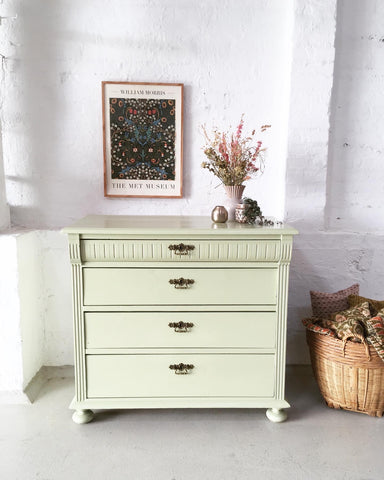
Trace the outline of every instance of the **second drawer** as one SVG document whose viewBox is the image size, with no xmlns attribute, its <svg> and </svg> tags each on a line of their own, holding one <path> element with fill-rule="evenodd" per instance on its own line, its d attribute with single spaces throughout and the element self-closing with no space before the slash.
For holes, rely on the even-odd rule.
<svg viewBox="0 0 384 480">
<path fill-rule="evenodd" d="M 276 304 L 277 279 L 277 268 L 190 268 L 186 269 L 164 268 L 84 268 L 83 272 L 84 292 L 84 305 L 191 305 L 195 304 L 206 305 L 255 305 L 259 304 L 270 305 Z"/>
<path fill-rule="evenodd" d="M 130 312 L 126 313 L 108 312 L 87 312 L 85 318 L 86 348 L 144 348 L 170 347 L 191 348 L 274 348 L 276 333 L 276 312 L 148 312 Z"/>
</svg>

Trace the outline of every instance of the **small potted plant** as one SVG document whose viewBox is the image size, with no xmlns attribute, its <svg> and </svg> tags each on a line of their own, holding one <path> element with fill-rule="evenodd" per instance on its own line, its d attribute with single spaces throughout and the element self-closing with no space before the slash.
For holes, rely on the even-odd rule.
<svg viewBox="0 0 384 480">
<path fill-rule="evenodd" d="M 244 198 L 241 204 L 237 204 L 235 212 L 235 220 L 239 223 L 245 223 L 252 224 L 257 223 L 258 225 L 269 226 L 275 225 L 274 221 L 266 219 L 263 215 L 257 201 L 250 198 Z"/>
<path fill-rule="evenodd" d="M 262 213 L 257 201 L 250 198 L 244 198 L 241 204 L 237 204 L 235 212 L 235 218 L 238 223 L 255 223 L 256 219 L 262 215 Z"/>
</svg>

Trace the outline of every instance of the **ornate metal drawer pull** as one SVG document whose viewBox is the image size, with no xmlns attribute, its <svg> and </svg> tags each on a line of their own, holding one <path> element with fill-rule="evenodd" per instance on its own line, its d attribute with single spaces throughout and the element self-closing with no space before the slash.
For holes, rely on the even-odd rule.
<svg viewBox="0 0 384 480">
<path fill-rule="evenodd" d="M 174 285 L 174 288 L 179 289 L 185 289 L 190 288 L 188 287 L 196 282 L 192 279 L 185 279 L 181 277 L 182 278 L 176 279 L 170 279 L 169 282 L 172 285 Z"/>
<path fill-rule="evenodd" d="M 175 332 L 179 332 L 181 333 L 188 332 L 194 325 L 194 324 L 190 322 L 186 322 L 180 321 L 178 322 L 173 322 L 169 323 L 169 327 L 174 329 Z"/>
<path fill-rule="evenodd" d="M 184 375 L 190 373 L 190 369 L 191 371 L 194 367 L 194 365 L 192 364 L 185 364 L 182 363 L 178 364 L 173 364 L 169 366 L 170 369 L 175 371 L 175 374 Z"/>
<path fill-rule="evenodd" d="M 174 251 L 175 255 L 188 255 L 189 252 L 195 249 L 195 246 L 193 245 L 186 245 L 182 243 L 178 244 L 172 244 L 168 246 L 168 249 L 172 251 Z"/>
</svg>

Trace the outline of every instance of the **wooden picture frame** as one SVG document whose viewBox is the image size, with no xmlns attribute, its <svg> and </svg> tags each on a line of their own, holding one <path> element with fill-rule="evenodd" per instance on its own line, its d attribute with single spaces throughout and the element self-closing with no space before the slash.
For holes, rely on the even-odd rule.
<svg viewBox="0 0 384 480">
<path fill-rule="evenodd" d="M 103 81 L 102 86 L 104 157 L 104 197 L 129 197 L 182 198 L 183 159 L 183 84 L 148 83 L 140 82 L 115 82 Z"/>
</svg>

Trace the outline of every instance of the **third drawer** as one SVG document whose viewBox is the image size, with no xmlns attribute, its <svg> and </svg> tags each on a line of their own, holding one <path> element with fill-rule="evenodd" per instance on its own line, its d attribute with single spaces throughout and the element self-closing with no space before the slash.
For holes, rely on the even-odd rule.
<svg viewBox="0 0 384 480">
<path fill-rule="evenodd" d="M 85 319 L 86 348 L 92 349 L 125 348 L 165 348 L 169 347 L 192 348 L 252 348 L 271 349 L 275 348 L 276 326 L 276 312 L 126 312 L 86 312 Z"/>
</svg>

